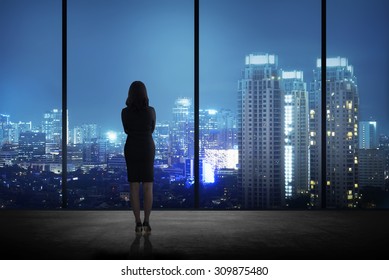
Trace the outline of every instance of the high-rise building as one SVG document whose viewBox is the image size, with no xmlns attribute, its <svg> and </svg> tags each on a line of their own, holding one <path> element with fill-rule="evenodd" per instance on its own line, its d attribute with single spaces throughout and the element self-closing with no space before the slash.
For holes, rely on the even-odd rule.
<svg viewBox="0 0 389 280">
<path fill-rule="evenodd" d="M 321 71 L 314 70 L 314 81 L 310 83 L 310 86 L 308 98 L 309 116 L 308 115 L 309 138 L 309 149 L 308 153 L 309 169 L 309 180 L 310 202 L 310 207 L 317 208 L 321 206 L 321 197 L 320 193 L 321 189 L 321 171 L 322 167 L 321 154 L 321 133 L 322 129 L 321 118 Z"/>
<path fill-rule="evenodd" d="M 91 142 L 85 143 L 83 145 L 83 162 L 87 164 L 102 164 L 107 163 L 107 140 L 105 139 L 98 138 L 94 138 L 90 140 L 92 141 Z"/>
<path fill-rule="evenodd" d="M 358 131 L 359 137 L 359 149 L 372 149 L 377 148 L 379 143 L 378 142 L 377 125 L 376 121 L 363 121 L 359 122 L 359 133 Z"/>
<path fill-rule="evenodd" d="M 374 149 L 359 149 L 359 185 L 361 189 L 368 187 L 372 187 L 381 189 L 385 189 L 385 153 L 383 149 Z"/>
<path fill-rule="evenodd" d="M 23 122 L 19 121 L 18 123 L 9 122 L 8 129 L 8 143 L 13 143 L 17 144 L 19 139 L 20 133 L 30 131 L 32 131 L 32 125 L 31 121 L 29 122 Z"/>
<path fill-rule="evenodd" d="M 382 150 L 383 150 L 384 156 L 384 176 L 386 181 L 389 182 L 389 135 L 384 135 L 384 134 L 379 136 L 379 149 Z"/>
<path fill-rule="evenodd" d="M 20 133 L 19 140 L 19 154 L 18 159 L 24 161 L 41 161 L 45 159 L 46 141 L 46 137 L 44 133 L 38 132 L 33 132 L 29 131 Z"/>
<path fill-rule="evenodd" d="M 42 124 L 42 132 L 46 134 L 46 142 L 49 143 L 54 143 L 58 145 L 59 146 L 61 146 L 62 142 L 62 110 L 60 109 L 53 109 L 49 111 L 48 111 L 44 114 L 44 118 Z M 66 129 L 68 130 L 68 122 L 66 125 Z"/>
<path fill-rule="evenodd" d="M 242 190 L 242 207 L 247 208 L 279 208 L 284 206 L 285 202 L 284 163 L 284 114 L 283 109 L 284 97 L 280 87 L 280 78 L 278 67 L 278 56 L 271 54 L 250 54 L 245 57 L 245 66 L 238 84 L 238 106 L 237 110 L 239 159 L 238 185 Z"/>
<path fill-rule="evenodd" d="M 327 58 L 326 87 L 326 127 L 326 182 L 321 182 L 321 142 L 321 127 L 320 123 L 321 109 L 320 101 L 321 91 L 321 59 L 317 59 L 317 67 L 314 73 L 314 81 L 312 82 L 310 94 L 310 115 L 309 119 L 310 135 L 310 185 L 314 206 L 319 206 L 321 187 L 326 187 L 326 205 L 330 208 L 349 208 L 356 207 L 358 203 L 358 129 L 359 101 L 357 85 L 357 80 L 353 73 L 353 67 L 349 64 L 346 58 L 337 57 L 333 58 Z"/>
<path fill-rule="evenodd" d="M 282 76 L 281 85 L 284 96 L 284 117 L 285 149 L 284 153 L 285 175 L 285 194 L 286 198 L 292 198 L 299 194 L 308 192 L 308 95 L 305 82 L 303 80 L 303 71 L 282 71 Z"/>
<path fill-rule="evenodd" d="M 170 144 L 169 138 L 170 132 L 170 127 L 169 123 L 165 122 L 158 122 L 156 125 L 153 138 L 154 138 L 155 146 L 156 149 L 155 160 L 157 164 L 172 164 L 169 162 Z"/>
<path fill-rule="evenodd" d="M 222 109 L 218 111 L 218 135 L 217 133 L 218 139 L 217 141 L 220 149 L 237 149 L 237 122 L 236 115 L 229 109 Z"/>
<path fill-rule="evenodd" d="M 73 128 L 71 132 L 71 144 L 75 145 L 84 143 L 83 142 L 83 131 L 81 126 L 77 126 Z"/>
<path fill-rule="evenodd" d="M 0 143 L 1 145 L 10 143 L 9 135 L 10 123 L 10 115 L 0 114 Z"/>
<path fill-rule="evenodd" d="M 172 163 L 185 163 L 185 158 L 193 158 L 194 126 L 194 117 L 193 113 L 192 102 L 190 98 L 177 98 L 175 102 L 175 107 L 173 107 L 173 122 L 171 126 L 171 133 Z"/>
<path fill-rule="evenodd" d="M 199 119 L 200 141 L 200 157 L 204 157 L 205 149 L 217 149 L 218 147 L 218 111 L 213 109 L 199 109 Z"/>
<path fill-rule="evenodd" d="M 98 124 L 82 124 L 84 125 L 74 127 L 72 131 L 72 144 L 76 144 L 91 143 L 93 139 L 101 138 L 101 134 L 100 129 L 97 125 Z"/>
</svg>

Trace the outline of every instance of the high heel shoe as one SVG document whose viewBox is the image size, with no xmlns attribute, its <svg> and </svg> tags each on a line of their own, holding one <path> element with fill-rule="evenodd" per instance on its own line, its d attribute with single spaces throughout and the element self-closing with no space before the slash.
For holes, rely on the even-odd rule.
<svg viewBox="0 0 389 280">
<path fill-rule="evenodd" d="M 136 234 L 142 234 L 143 229 L 142 225 L 143 224 L 139 222 L 139 223 L 136 224 L 135 230 Z"/>
<path fill-rule="evenodd" d="M 150 234 L 151 232 L 151 228 L 149 222 L 145 221 L 144 223 L 143 221 L 143 229 L 146 234 Z"/>
</svg>

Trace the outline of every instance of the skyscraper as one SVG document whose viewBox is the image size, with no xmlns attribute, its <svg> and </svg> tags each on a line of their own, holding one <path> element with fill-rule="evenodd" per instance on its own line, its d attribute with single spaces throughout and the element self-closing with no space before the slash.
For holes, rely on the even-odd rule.
<svg viewBox="0 0 389 280">
<path fill-rule="evenodd" d="M 359 122 L 359 148 L 362 149 L 372 149 L 377 148 L 379 143 L 378 144 L 377 123 L 374 121 L 363 121 Z"/>
<path fill-rule="evenodd" d="M 10 141 L 9 137 L 10 121 L 10 115 L 0 114 L 0 145 L 11 142 Z"/>
<path fill-rule="evenodd" d="M 317 59 L 317 67 L 315 71 L 310 94 L 310 166 L 310 178 L 312 194 L 313 198 L 318 198 L 321 192 L 321 187 L 325 185 L 326 191 L 326 205 L 330 208 L 350 208 L 355 207 L 358 203 L 358 127 L 359 101 L 357 85 L 357 80 L 353 73 L 353 67 L 348 64 L 347 58 L 336 57 L 334 58 L 327 58 L 326 107 L 326 182 L 321 183 L 321 167 L 320 142 L 321 132 L 320 120 L 321 112 L 320 108 L 321 82 L 321 59 Z M 318 200 L 313 199 L 314 203 L 317 207 Z"/>
<path fill-rule="evenodd" d="M 19 146 L 19 160 L 28 161 L 41 161 L 45 160 L 46 138 L 44 133 L 27 131 L 20 133 L 18 144 Z"/>
<path fill-rule="evenodd" d="M 194 127 L 194 118 L 193 113 L 192 102 L 190 98 L 177 98 L 175 102 L 175 106 L 173 109 L 173 123 L 170 130 L 171 134 L 172 151 L 173 157 L 172 163 L 184 163 L 186 158 L 190 158 L 193 157 L 193 153 Z"/>
<path fill-rule="evenodd" d="M 218 120 L 219 114 L 217 110 L 211 109 L 199 109 L 199 120 L 200 140 L 200 157 L 204 157 L 205 149 L 219 149 L 218 140 L 218 133 L 219 129 L 218 124 Z"/>
<path fill-rule="evenodd" d="M 303 80 L 303 71 L 282 71 L 282 79 L 281 85 L 284 95 L 284 122 L 285 144 L 285 153 L 284 157 L 285 171 L 285 194 L 286 198 L 292 198 L 299 194 L 307 192 L 308 188 L 308 95 L 305 82 Z"/>
<path fill-rule="evenodd" d="M 359 149 L 359 185 L 361 189 L 368 187 L 373 187 L 381 189 L 384 189 L 385 185 L 385 153 L 383 149 Z"/>
<path fill-rule="evenodd" d="M 236 132 L 237 128 L 236 121 L 237 123 L 236 114 L 231 111 L 233 110 L 227 109 L 222 109 L 218 111 L 218 140 L 219 148 L 224 149 L 236 149 L 237 147 L 237 137 Z"/>
<path fill-rule="evenodd" d="M 284 131 L 283 109 L 284 97 L 280 88 L 280 77 L 278 71 L 278 56 L 271 54 L 250 54 L 245 57 L 245 66 L 238 84 L 238 106 L 237 110 L 238 128 L 239 164 L 238 181 L 238 186 L 242 188 L 242 204 L 244 208 L 278 208 L 284 206 L 285 194 L 283 154 L 284 150 Z"/>
<path fill-rule="evenodd" d="M 170 132 L 170 126 L 168 122 L 157 122 L 154 133 L 154 138 L 156 150 L 155 158 L 155 162 L 159 164 L 170 164 L 169 160 L 170 146 L 169 136 Z"/>
<path fill-rule="evenodd" d="M 58 146 L 61 146 L 62 142 L 62 110 L 60 109 L 53 109 L 49 111 L 48 111 L 44 114 L 44 118 L 42 124 L 42 132 L 46 134 L 46 142 L 49 143 L 54 143 Z M 69 126 L 67 122 L 66 126 L 67 132 Z M 68 139 L 66 139 L 66 143 L 68 143 Z M 67 119 L 68 121 L 68 117 L 67 115 Z M 67 134 L 69 134 L 68 131 Z"/>
</svg>

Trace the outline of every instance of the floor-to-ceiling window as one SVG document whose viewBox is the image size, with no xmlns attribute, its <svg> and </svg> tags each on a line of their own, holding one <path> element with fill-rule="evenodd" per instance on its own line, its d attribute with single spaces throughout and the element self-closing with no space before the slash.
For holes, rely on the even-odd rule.
<svg viewBox="0 0 389 280">
<path fill-rule="evenodd" d="M 389 35 L 385 27 L 389 24 L 388 14 L 389 10 L 388 2 L 383 0 L 361 1 L 341 0 L 343 1 L 327 0 L 327 107 L 325 112 L 327 120 L 327 164 L 326 169 L 327 207 L 370 208 L 389 208 L 388 171 L 389 139 L 389 115 L 388 111 L 389 97 L 388 69 L 389 57 Z"/>
<path fill-rule="evenodd" d="M 200 161 L 201 207 L 215 209 L 253 209 L 258 208 L 267 209 L 291 207 L 306 208 L 312 206 L 309 179 L 309 84 L 314 78 L 312 71 L 316 66 L 316 60 L 321 54 L 321 1 L 200 1 Z"/>
<path fill-rule="evenodd" d="M 156 127 L 153 135 L 156 147 L 154 194 L 154 208 L 159 209 L 172 208 L 193 207 L 193 143 L 194 139 L 193 106 L 193 45 L 193 1 L 168 0 L 164 1 L 151 0 L 143 1 L 82 1 L 68 0 L 68 109 L 69 113 L 68 180 L 69 208 L 129 208 L 129 184 L 127 180 L 125 159 L 123 153 L 126 138 L 121 121 L 121 111 L 125 106 L 130 84 L 134 81 L 139 80 L 145 83 L 149 96 L 150 106 L 155 107 L 157 118 Z"/>
<path fill-rule="evenodd" d="M 0 162 L 0 208 L 38 208 L 53 209 L 61 207 L 61 174 L 62 170 L 61 153 L 62 126 L 61 87 L 62 83 L 61 76 L 61 0 L 45 0 L 27 1 L 21 0 L 0 1 Z"/>
</svg>

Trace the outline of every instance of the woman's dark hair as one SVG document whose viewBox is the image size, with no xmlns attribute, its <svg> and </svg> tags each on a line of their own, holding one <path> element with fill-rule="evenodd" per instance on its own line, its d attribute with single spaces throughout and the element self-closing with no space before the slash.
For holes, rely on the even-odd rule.
<svg viewBox="0 0 389 280">
<path fill-rule="evenodd" d="M 146 87 L 144 83 L 140 81 L 134 81 L 130 86 L 128 93 L 128 97 L 126 101 L 126 105 L 129 107 L 135 108 L 135 109 L 139 110 L 147 108 L 149 105 L 149 101 Z"/>
</svg>

